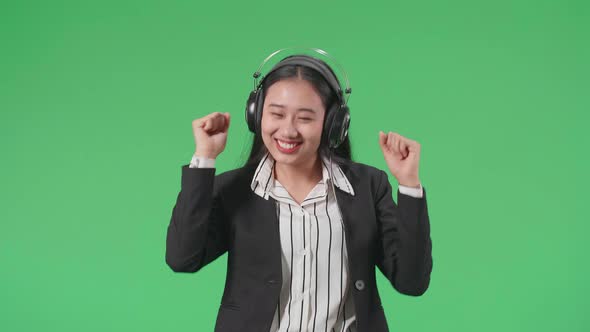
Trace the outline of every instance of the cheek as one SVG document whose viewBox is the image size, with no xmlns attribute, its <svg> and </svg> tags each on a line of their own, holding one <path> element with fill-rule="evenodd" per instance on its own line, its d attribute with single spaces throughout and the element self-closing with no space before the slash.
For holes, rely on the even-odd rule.
<svg viewBox="0 0 590 332">
<path fill-rule="evenodd" d="M 320 141 L 322 136 L 322 132 L 323 128 L 321 124 L 320 125 L 316 125 L 312 128 L 310 136 L 313 137 L 314 140 L 318 142 Z"/>
<path fill-rule="evenodd" d="M 274 140 L 272 138 L 272 134 L 273 136 L 276 131 L 276 129 L 272 122 L 273 121 L 267 121 L 263 118 L 261 122 L 261 132 L 262 140 L 268 149 L 273 149 L 274 144 Z"/>
<path fill-rule="evenodd" d="M 263 118 L 261 122 L 261 131 L 263 136 L 266 136 L 270 135 L 276 130 L 274 125 L 273 125 L 272 121 L 267 121 Z"/>
</svg>

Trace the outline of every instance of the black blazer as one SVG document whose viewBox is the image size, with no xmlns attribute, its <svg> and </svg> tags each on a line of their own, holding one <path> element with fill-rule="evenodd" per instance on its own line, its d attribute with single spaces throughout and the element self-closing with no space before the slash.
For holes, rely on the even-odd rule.
<svg viewBox="0 0 590 332">
<path fill-rule="evenodd" d="M 214 168 L 191 168 L 183 164 L 180 189 L 167 231 L 165 262 L 174 272 L 196 272 L 228 251 L 226 282 L 215 326 L 215 332 L 253 331 L 268 332 L 277 306 L 282 282 L 281 248 L 275 202 L 271 196 L 267 201 L 253 192 L 250 187 L 256 165 L 242 167 L 216 175 Z M 376 332 L 389 331 L 376 284 L 375 265 L 399 293 L 415 296 L 421 295 L 428 289 L 432 267 L 430 228 L 426 199 L 426 191 L 423 186 L 423 198 L 417 198 L 397 192 L 397 205 L 392 199 L 392 188 L 385 172 L 369 165 L 349 161 L 339 165 L 354 189 L 355 197 L 335 188 L 338 201 L 343 217 L 349 262 L 352 295 L 355 304 L 358 332 Z"/>
</svg>

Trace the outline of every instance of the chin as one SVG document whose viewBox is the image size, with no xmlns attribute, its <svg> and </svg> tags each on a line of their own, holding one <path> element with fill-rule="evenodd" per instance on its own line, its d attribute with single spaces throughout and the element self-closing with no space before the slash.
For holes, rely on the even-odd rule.
<svg viewBox="0 0 590 332">
<path fill-rule="evenodd" d="M 270 153 L 275 161 L 280 163 L 287 164 L 297 164 L 301 156 L 295 155 L 286 155 L 281 152 L 274 149 L 270 151 Z"/>
</svg>

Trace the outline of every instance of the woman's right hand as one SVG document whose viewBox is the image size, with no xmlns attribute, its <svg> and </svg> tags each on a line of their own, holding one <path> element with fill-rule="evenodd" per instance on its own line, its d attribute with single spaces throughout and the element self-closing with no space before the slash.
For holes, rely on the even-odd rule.
<svg viewBox="0 0 590 332">
<path fill-rule="evenodd" d="M 230 115 L 227 111 L 226 113 L 215 112 L 207 115 L 201 118 L 193 120 L 192 124 L 196 147 L 195 155 L 212 159 L 214 159 L 225 149 L 228 130 L 230 122 Z"/>
</svg>

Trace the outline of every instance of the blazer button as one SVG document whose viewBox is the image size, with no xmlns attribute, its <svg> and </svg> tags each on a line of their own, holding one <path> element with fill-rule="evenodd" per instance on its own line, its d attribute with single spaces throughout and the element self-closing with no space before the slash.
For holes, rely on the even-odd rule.
<svg viewBox="0 0 590 332">
<path fill-rule="evenodd" d="M 278 282 L 278 281 L 274 279 L 269 279 L 271 280 L 267 280 L 267 283 L 271 285 L 277 284 Z"/>
<path fill-rule="evenodd" d="M 363 280 L 356 280 L 355 282 L 355 286 L 357 290 L 363 290 L 365 288 L 365 284 Z"/>
</svg>

